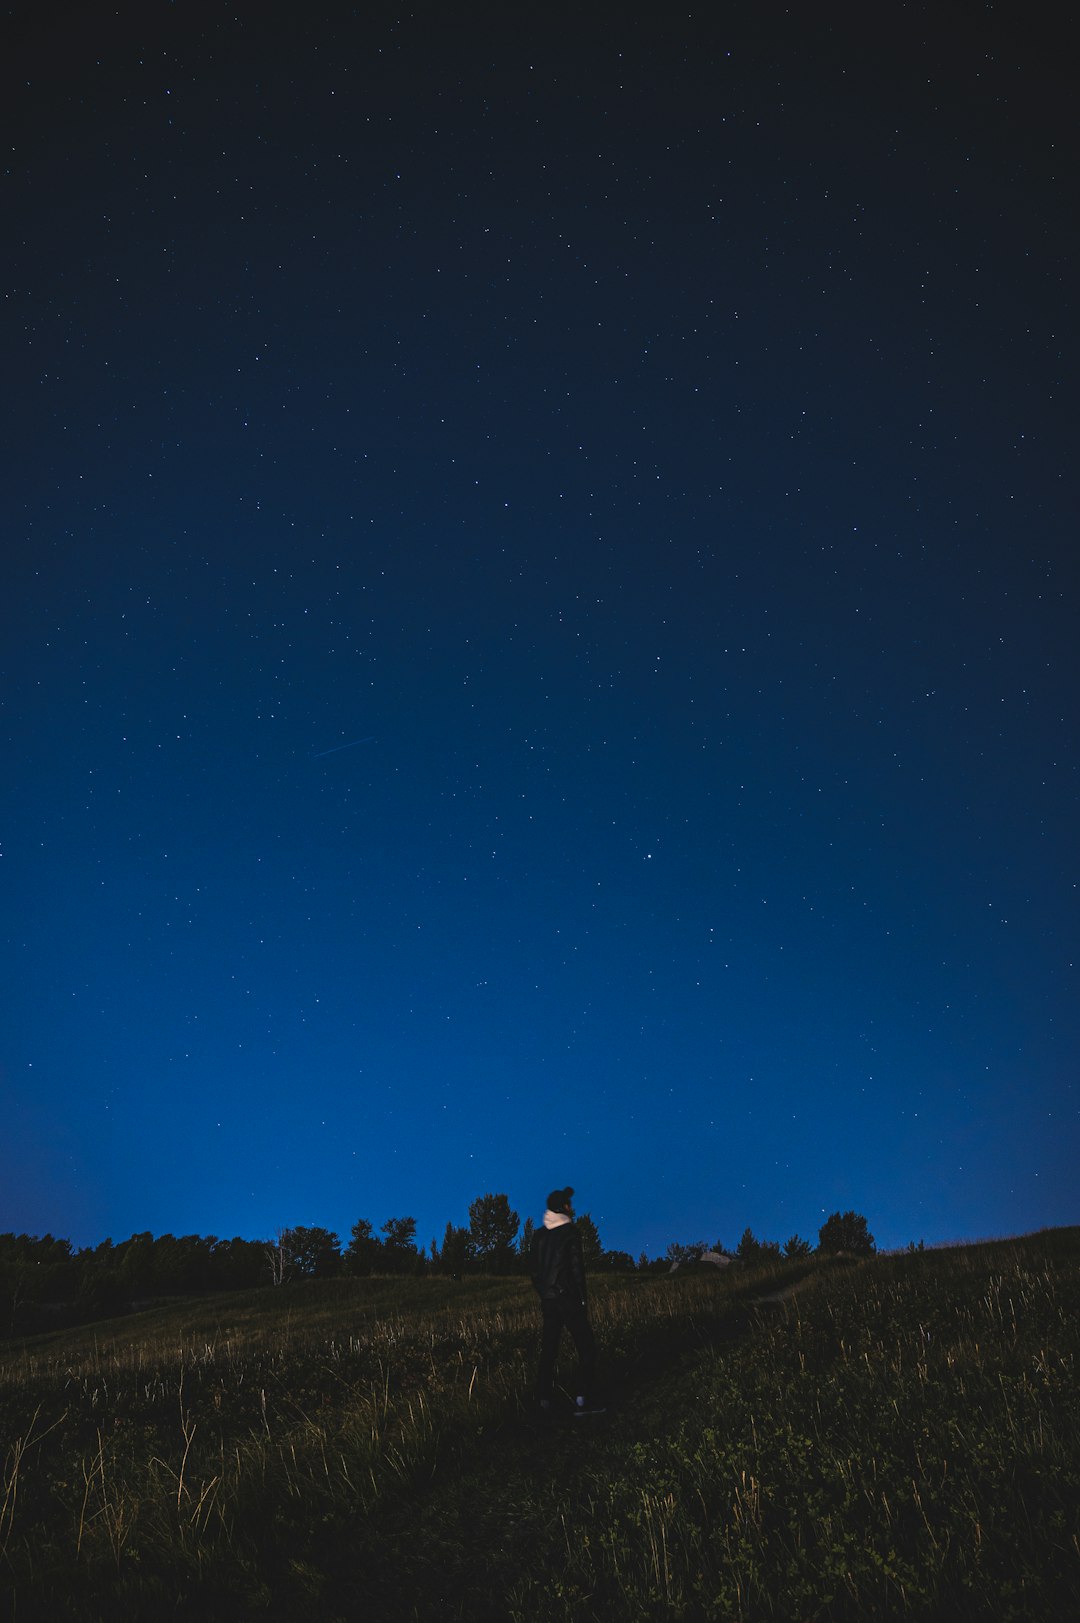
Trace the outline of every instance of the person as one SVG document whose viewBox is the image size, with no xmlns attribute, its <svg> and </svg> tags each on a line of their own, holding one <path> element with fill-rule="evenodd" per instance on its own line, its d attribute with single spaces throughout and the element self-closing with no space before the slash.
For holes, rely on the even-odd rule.
<svg viewBox="0 0 1080 1623">
<path fill-rule="evenodd" d="M 597 1403 L 593 1384 L 596 1359 L 596 1344 L 588 1316 L 584 1262 L 580 1235 L 574 1222 L 572 1187 L 550 1192 L 541 1228 L 534 1234 L 532 1256 L 532 1279 L 539 1296 L 543 1320 L 542 1338 L 537 1380 L 537 1397 L 542 1411 L 550 1412 L 553 1399 L 556 1358 L 563 1329 L 569 1330 L 578 1358 L 578 1379 L 574 1413 L 578 1417 L 604 1412 Z"/>
</svg>

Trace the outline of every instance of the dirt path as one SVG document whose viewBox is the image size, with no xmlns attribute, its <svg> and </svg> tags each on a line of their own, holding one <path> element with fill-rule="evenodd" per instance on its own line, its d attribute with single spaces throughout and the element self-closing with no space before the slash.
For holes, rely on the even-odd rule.
<svg viewBox="0 0 1080 1623">
<path fill-rule="evenodd" d="M 801 1280 L 789 1285 L 774 1293 L 757 1297 L 751 1299 L 751 1305 L 758 1305 L 768 1303 L 778 1303 L 791 1299 L 806 1282 Z"/>
</svg>

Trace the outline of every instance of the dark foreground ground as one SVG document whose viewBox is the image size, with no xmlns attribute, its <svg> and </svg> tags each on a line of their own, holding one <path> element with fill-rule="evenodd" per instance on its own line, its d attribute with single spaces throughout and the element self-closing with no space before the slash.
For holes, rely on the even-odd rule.
<svg viewBox="0 0 1080 1623">
<path fill-rule="evenodd" d="M 1080 1229 L 952 1250 L 791 1268 L 770 1275 L 616 1279 L 598 1283 L 592 1305 L 606 1372 L 610 1412 L 597 1420 L 539 1419 L 529 1400 L 537 1316 L 523 1281 L 359 1281 L 211 1299 L 10 1348 L 0 1362 L 0 1443 L 5 1455 L 0 1533 L 0 1607 L 10 1619 L 370 1620 L 503 1618 L 528 1623 L 620 1619 L 1074 1619 L 1080 1616 Z"/>
</svg>

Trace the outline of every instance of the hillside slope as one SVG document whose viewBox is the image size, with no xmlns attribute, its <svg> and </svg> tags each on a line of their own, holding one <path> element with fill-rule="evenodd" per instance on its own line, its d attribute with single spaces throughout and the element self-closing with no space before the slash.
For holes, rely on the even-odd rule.
<svg viewBox="0 0 1080 1623">
<path fill-rule="evenodd" d="M 1080 1410 L 1076 1382 L 1080 1316 L 1080 1230 L 1069 1228 L 1014 1241 L 761 1275 L 600 1280 L 592 1301 L 611 1403 L 602 1421 L 541 1423 L 529 1399 L 537 1314 L 522 1281 L 363 1281 L 191 1303 L 14 1348 L 0 1366 L 5 1490 L 0 1525 L 4 1603 L 13 1616 L 115 1620 L 148 1617 L 408 1620 L 414 1618 L 608 1619 L 1061 1618 L 1080 1616 Z"/>
</svg>

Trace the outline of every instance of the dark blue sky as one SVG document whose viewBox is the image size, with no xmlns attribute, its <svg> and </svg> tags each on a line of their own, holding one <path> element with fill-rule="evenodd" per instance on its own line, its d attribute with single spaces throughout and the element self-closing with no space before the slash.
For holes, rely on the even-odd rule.
<svg viewBox="0 0 1080 1623">
<path fill-rule="evenodd" d="M 260 1235 L 284 1225 L 415 1215 L 424 1242 L 490 1190 L 535 1217 L 550 1186 L 572 1182 L 609 1246 L 660 1251 L 672 1240 L 813 1235 L 829 1211 L 856 1207 L 883 1246 L 1003 1233 L 1077 1220 L 1077 626 L 1075 129 L 1063 45 L 1018 6 L 776 7 L 432 7 L 163 4 L 14 7 L 5 196 L 3 709 L 0 1226 L 91 1241 L 142 1230 Z"/>
</svg>

